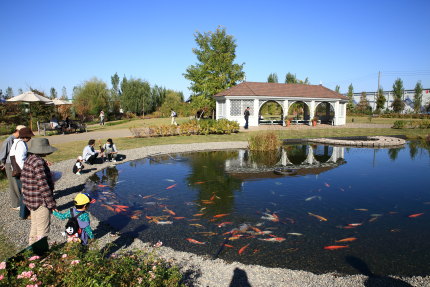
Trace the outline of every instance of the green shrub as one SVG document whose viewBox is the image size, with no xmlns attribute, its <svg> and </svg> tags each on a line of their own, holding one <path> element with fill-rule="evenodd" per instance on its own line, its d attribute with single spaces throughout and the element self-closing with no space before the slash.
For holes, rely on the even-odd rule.
<svg viewBox="0 0 430 287">
<path fill-rule="evenodd" d="M 406 123 L 406 122 L 402 120 L 399 120 L 395 121 L 392 127 L 392 128 L 397 129 L 403 129 L 405 127 Z"/>
<path fill-rule="evenodd" d="M 82 250 L 80 244 L 70 243 L 63 248 L 55 246 L 51 249 L 51 253 L 43 259 L 36 256 L 30 257 L 30 254 L 24 254 L 24 260 L 20 261 L 9 262 L 7 267 L 5 262 L 0 263 L 2 269 L 0 269 L 0 286 L 34 286 L 35 283 L 39 286 L 62 286 L 66 287 L 71 286 L 75 287 L 94 286 L 183 286 L 181 283 L 182 276 L 176 267 L 172 267 L 169 263 L 156 258 L 152 254 L 142 251 L 130 252 L 107 257 L 105 253 L 98 249 L 91 249 L 86 252 Z M 7 270 L 12 271 L 15 275 L 7 277 Z"/>
<path fill-rule="evenodd" d="M 277 135 L 276 134 L 272 132 L 267 132 L 269 133 L 263 133 L 255 135 L 256 136 L 251 136 L 248 142 L 249 146 L 249 149 L 253 151 L 261 151 L 278 150 L 281 144 L 279 139 Z"/>
</svg>

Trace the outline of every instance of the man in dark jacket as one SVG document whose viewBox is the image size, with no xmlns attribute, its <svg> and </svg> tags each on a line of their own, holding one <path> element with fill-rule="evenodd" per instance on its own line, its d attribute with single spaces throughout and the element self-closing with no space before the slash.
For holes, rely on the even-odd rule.
<svg viewBox="0 0 430 287">
<path fill-rule="evenodd" d="M 247 107 L 244 112 L 245 124 L 244 128 L 247 129 L 248 129 L 248 122 L 250 114 L 250 109 L 251 108 Z"/>
</svg>

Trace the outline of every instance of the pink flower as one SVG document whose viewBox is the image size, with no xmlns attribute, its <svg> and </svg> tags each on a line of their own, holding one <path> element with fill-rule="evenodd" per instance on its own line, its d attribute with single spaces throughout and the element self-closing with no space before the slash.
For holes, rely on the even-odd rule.
<svg viewBox="0 0 430 287">
<path fill-rule="evenodd" d="M 34 273 L 32 272 L 34 271 L 24 271 L 19 275 L 17 277 L 18 279 L 25 278 L 31 278 Z"/>
<path fill-rule="evenodd" d="M 63 254 L 62 257 L 62 258 L 66 258 L 68 255 L 67 254 Z"/>
<path fill-rule="evenodd" d="M 30 263 L 29 266 L 30 269 L 32 269 L 36 266 L 35 265 L 34 263 Z"/>
<path fill-rule="evenodd" d="M 163 245 L 162 241 L 158 241 L 158 242 L 154 244 L 154 247 L 161 247 Z"/>
<path fill-rule="evenodd" d="M 36 256 L 38 255 L 34 256 L 33 256 L 29 258 L 29 261 L 31 261 L 35 260 L 40 259 L 40 256 Z"/>
<path fill-rule="evenodd" d="M 0 270 L 3 269 L 7 268 L 6 267 L 6 261 L 5 263 L 4 261 L 0 263 Z"/>
<path fill-rule="evenodd" d="M 38 280 L 37 276 L 35 275 L 37 274 L 33 274 L 33 275 L 30 279 L 30 281 L 34 281 L 33 282 Z"/>
<path fill-rule="evenodd" d="M 0 281 L 4 279 L 4 275 L 0 275 Z"/>
<path fill-rule="evenodd" d="M 81 263 L 80 262 L 80 260 L 73 260 L 73 262 L 72 260 L 70 264 L 73 265 Z"/>
<path fill-rule="evenodd" d="M 143 280 L 143 278 L 139 277 L 137 278 L 138 284 L 141 284 Z"/>
</svg>

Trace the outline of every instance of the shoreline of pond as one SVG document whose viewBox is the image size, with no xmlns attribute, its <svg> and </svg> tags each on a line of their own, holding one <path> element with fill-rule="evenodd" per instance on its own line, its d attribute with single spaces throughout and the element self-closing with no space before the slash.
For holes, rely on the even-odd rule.
<svg viewBox="0 0 430 287">
<path fill-rule="evenodd" d="M 407 283 L 413 286 L 419 286 L 430 285 L 430 276 L 423 277 L 419 276 L 405 278 L 401 277 L 382 277 L 374 278 L 363 275 L 343 275 L 336 273 L 330 273 L 318 275 L 310 272 L 280 268 L 269 268 L 256 265 L 247 265 L 236 262 L 230 263 L 220 259 L 212 260 L 203 256 L 196 255 L 192 253 L 176 251 L 167 247 L 154 248 L 155 253 L 162 258 L 172 261 L 180 267 L 182 273 L 186 275 L 186 283 L 193 286 L 228 286 L 236 274 L 239 273 L 253 286 L 366 286 L 367 282 L 373 281 L 405 284 Z M 87 178 L 91 175 L 111 165 L 110 162 L 86 167 L 94 169 L 89 172 L 80 176 L 72 174 L 71 169 L 75 160 L 66 160 L 55 164 L 51 167 L 51 171 L 60 171 L 64 175 L 56 184 L 55 194 L 58 210 L 64 210 L 70 207 L 76 193 L 82 191 Z M 216 142 L 214 143 L 180 144 L 144 147 L 120 152 L 126 156 L 125 160 L 117 163 L 119 164 L 157 154 L 164 154 L 196 151 L 230 149 L 247 148 L 248 142 Z M 21 248 L 26 246 L 30 222 L 18 219 L 17 212 L 4 207 L 0 213 L 0 221 L 5 232 L 5 236 Z M 102 224 L 95 217 L 91 216 L 92 226 L 95 231 L 100 246 L 112 243 L 119 245 L 121 250 L 129 250 L 147 248 L 151 248 L 150 244 L 137 239 L 124 238 L 120 236 L 113 236 L 109 227 Z M 66 240 L 60 234 L 64 227 L 64 221 L 52 219 L 51 231 L 49 235 L 51 241 L 62 242 Z M 4 206 L 8 206 L 9 195 L 5 192 L 0 201 Z"/>
</svg>

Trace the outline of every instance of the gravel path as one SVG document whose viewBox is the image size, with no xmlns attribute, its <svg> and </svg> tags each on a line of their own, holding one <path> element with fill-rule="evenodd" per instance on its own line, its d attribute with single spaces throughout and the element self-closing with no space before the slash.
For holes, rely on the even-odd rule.
<svg viewBox="0 0 430 287">
<path fill-rule="evenodd" d="M 318 275 L 308 272 L 277 268 L 269 268 L 256 265 L 246 265 L 235 262 L 231 263 L 219 259 L 215 260 L 206 257 L 184 252 L 179 252 L 167 247 L 153 249 L 159 256 L 171 261 L 180 266 L 181 270 L 186 276 L 186 285 L 191 286 L 282 286 L 299 287 L 312 286 L 430 286 L 430 276 L 405 278 L 385 277 L 369 277 L 362 275 L 345 276 L 333 273 Z M 58 209 L 63 210 L 70 207 L 76 193 L 82 190 L 87 177 L 93 173 L 109 165 L 106 163 L 90 167 L 98 169 L 84 175 L 78 176 L 71 173 L 74 160 L 67 160 L 56 164 L 51 167 L 51 171 L 59 171 L 63 173 L 63 177 L 56 183 L 56 197 Z M 216 143 L 202 143 L 178 145 L 169 145 L 145 147 L 131 150 L 121 151 L 127 157 L 126 161 L 142 158 L 152 154 L 178 152 L 243 148 L 247 147 L 247 142 L 218 142 Z M 17 213 L 9 208 L 1 208 L 0 213 L 0 223 L 5 235 L 20 248 L 26 246 L 30 224 L 29 220 L 20 220 Z M 113 241 L 123 248 L 132 249 L 153 248 L 136 238 L 131 243 L 129 238 L 114 237 L 107 226 L 103 226 L 95 217 L 91 215 L 91 224 L 97 234 L 104 234 L 98 239 L 100 247 Z M 59 234 L 63 231 L 65 222 L 52 218 L 51 231 L 49 237 L 51 241 L 63 242 L 64 238 Z M 0 204 L 5 207 L 9 206 L 8 192 L 1 192 L 0 197 Z"/>
</svg>

